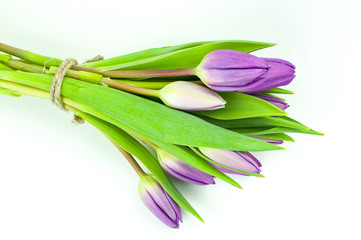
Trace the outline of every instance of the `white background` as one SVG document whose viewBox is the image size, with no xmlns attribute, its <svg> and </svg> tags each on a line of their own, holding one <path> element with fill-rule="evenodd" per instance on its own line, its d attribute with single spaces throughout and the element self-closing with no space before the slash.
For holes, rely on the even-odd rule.
<svg viewBox="0 0 361 240">
<path fill-rule="evenodd" d="M 203 224 L 184 211 L 184 222 L 178 230 L 165 227 L 142 205 L 137 192 L 138 179 L 126 162 L 108 140 L 88 124 L 77 126 L 71 124 L 71 116 L 59 110 L 47 101 L 25 97 L 15 98 L 0 96 L 0 239 L 124 239 L 131 236 L 165 239 L 215 239 L 221 237 L 225 239 L 361 239 L 360 154 L 360 68 L 361 58 L 360 43 L 361 2 L 348 0 L 271 1 L 267 0 L 243 1 L 219 0 L 211 1 L 106 1 L 69 1 L 32 1 L 2 0 L 0 12 L 0 40 L 5 43 L 58 58 L 75 57 L 81 61 L 99 54 L 110 57 L 148 48 L 205 40 L 238 39 L 275 42 L 277 46 L 254 53 L 259 56 L 285 58 L 297 65 L 297 77 L 288 88 L 297 94 L 288 97 L 290 115 L 317 130 L 326 133 L 324 137 L 308 135 L 292 134 L 297 143 L 285 143 L 286 151 L 258 153 L 254 154 L 262 161 L 264 178 L 235 177 L 244 188 L 242 192 L 220 181 L 215 186 L 203 187 L 177 183 L 180 189 L 207 222 Z"/>
</svg>

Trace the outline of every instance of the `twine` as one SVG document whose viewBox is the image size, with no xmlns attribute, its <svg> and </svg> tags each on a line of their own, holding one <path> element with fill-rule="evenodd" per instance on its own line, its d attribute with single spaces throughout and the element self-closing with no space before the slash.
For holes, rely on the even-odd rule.
<svg viewBox="0 0 361 240">
<path fill-rule="evenodd" d="M 68 58 L 62 62 L 53 78 L 50 90 L 50 99 L 56 106 L 62 110 L 67 111 L 65 108 L 63 103 L 61 99 L 61 95 L 62 85 L 64 78 L 66 74 L 70 69 L 73 65 L 77 65 L 79 63 L 73 58 Z M 74 114 L 74 118 L 72 122 L 80 124 L 84 123 L 84 120 L 78 116 Z M 95 57 L 86 61 L 85 63 L 90 62 L 92 62 L 104 59 L 102 56 L 99 55 Z"/>
<path fill-rule="evenodd" d="M 93 62 L 101 60 L 105 59 L 104 58 L 104 57 L 100 55 L 99 55 L 95 56 L 95 57 L 88 60 L 83 63 L 86 63 Z"/>
</svg>

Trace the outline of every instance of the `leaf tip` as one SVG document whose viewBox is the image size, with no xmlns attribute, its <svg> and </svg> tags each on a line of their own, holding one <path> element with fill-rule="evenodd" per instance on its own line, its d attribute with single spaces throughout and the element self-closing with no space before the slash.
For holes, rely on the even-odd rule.
<svg viewBox="0 0 361 240">
<path fill-rule="evenodd" d="M 285 148 L 280 146 L 274 145 L 276 150 L 285 150 Z"/>
<path fill-rule="evenodd" d="M 227 182 L 229 183 L 235 187 L 239 189 L 243 190 L 242 186 L 240 186 L 237 182 L 230 178 L 232 180 Z"/>
<path fill-rule="evenodd" d="M 312 133 L 315 135 L 323 136 L 326 134 L 313 130 L 314 129 L 308 129 L 313 132 Z"/>
<path fill-rule="evenodd" d="M 205 222 L 199 214 L 196 214 L 195 216 L 200 222 L 204 224 Z"/>
</svg>

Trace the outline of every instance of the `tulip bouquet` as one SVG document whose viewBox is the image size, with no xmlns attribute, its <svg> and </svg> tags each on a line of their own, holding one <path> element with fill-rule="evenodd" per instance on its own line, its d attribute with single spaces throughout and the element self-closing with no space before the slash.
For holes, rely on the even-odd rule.
<svg viewBox="0 0 361 240">
<path fill-rule="evenodd" d="M 24 95 L 50 99 L 54 99 L 54 92 L 60 96 L 55 102 L 64 110 L 73 112 L 77 119 L 85 120 L 101 131 L 121 152 L 140 177 L 139 191 L 142 201 L 160 220 L 168 226 L 176 228 L 182 220 L 180 208 L 189 212 L 202 221 L 201 217 L 176 188 L 170 179 L 171 176 L 193 184 L 202 185 L 214 184 L 214 178 L 218 178 L 241 189 L 240 185 L 225 173 L 261 177 L 261 163 L 249 152 L 283 149 L 279 145 L 285 141 L 294 141 L 287 133 L 301 133 L 323 135 L 285 115 L 288 103 L 274 94 L 290 94 L 293 93 L 280 87 L 289 84 L 294 78 L 295 67 L 289 62 L 281 59 L 257 57 L 248 53 L 273 45 L 266 42 L 237 41 L 207 41 L 150 49 L 112 58 L 78 64 L 74 62 L 64 69 L 64 62 L 59 59 L 41 55 L 0 43 L 0 50 L 5 54 L 0 54 L 0 94 L 10 96 L 19 96 Z M 63 83 L 53 90 L 54 81 L 59 75 Z"/>
</svg>

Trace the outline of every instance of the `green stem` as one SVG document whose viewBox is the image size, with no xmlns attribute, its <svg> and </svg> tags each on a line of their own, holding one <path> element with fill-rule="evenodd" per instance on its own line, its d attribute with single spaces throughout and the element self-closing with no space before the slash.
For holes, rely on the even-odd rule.
<svg viewBox="0 0 361 240">
<path fill-rule="evenodd" d="M 103 76 L 118 78 L 141 78 L 162 77 L 184 76 L 195 75 L 195 68 L 188 68 L 184 69 L 156 70 L 124 70 L 110 71 L 106 71 L 102 72 Z"/>
<path fill-rule="evenodd" d="M 0 44 L 0 51 L 7 53 L 11 55 L 16 56 L 20 58 L 25 59 L 27 57 L 28 51 L 23 50 L 18 48 L 12 47 L 12 46 L 1 43 Z"/>
<path fill-rule="evenodd" d="M 0 70 L 5 70 L 12 71 L 15 69 L 8 67 L 8 66 L 1 63 L 0 64 Z"/>
<path fill-rule="evenodd" d="M 133 156 L 123 149 L 120 145 L 115 142 L 111 140 L 113 143 L 118 149 L 127 160 L 139 176 L 145 175 L 146 174 L 136 161 Z"/>
<path fill-rule="evenodd" d="M 71 77 L 83 81 L 96 84 L 102 83 L 114 88 L 132 93 L 149 96 L 158 97 L 159 90 L 150 89 L 137 87 L 123 83 L 107 78 L 102 78 L 102 75 L 95 73 L 91 72 L 79 71 L 69 70 L 66 74 L 67 77 Z M 5 64 L 14 69 L 23 71 L 27 72 L 38 73 L 43 73 L 44 69 L 39 66 L 34 66 L 18 60 L 8 59 Z M 50 74 L 55 74 L 58 69 L 57 67 L 50 67 L 50 69 L 45 71 L 45 73 Z"/>
<path fill-rule="evenodd" d="M 0 51 L 4 52 L 22 59 L 28 62 L 42 66 L 48 68 L 52 66 L 57 67 L 63 62 L 62 60 L 55 58 L 53 58 L 34 53 L 29 51 L 14 47 L 6 44 L 0 43 Z M 101 72 L 97 69 L 75 65 L 71 69 L 97 73 Z"/>
<path fill-rule="evenodd" d="M 134 134 L 129 132 L 126 132 L 129 134 L 143 142 L 148 145 L 155 150 L 161 149 L 158 147 L 158 146 L 149 141 Z"/>
<path fill-rule="evenodd" d="M 100 73 L 101 75 L 101 71 L 99 69 L 95 68 L 87 67 L 77 65 L 73 65 L 71 69 L 79 71 L 83 71 L 95 73 Z"/>
<path fill-rule="evenodd" d="M 161 82 L 153 81 L 155 82 L 147 81 L 137 81 L 127 80 L 123 80 L 113 79 L 118 82 L 119 82 L 136 87 L 142 88 L 155 89 L 160 89 L 171 83 L 175 82 L 173 81 L 159 81 Z M 197 84 L 202 85 L 202 82 L 200 81 L 186 81 L 189 82 Z"/>
<path fill-rule="evenodd" d="M 46 71 L 46 69 L 39 66 L 31 65 L 21 61 L 11 59 L 6 62 L 6 65 L 14 69 L 23 71 L 28 72 L 37 73 L 41 73 Z"/>
<path fill-rule="evenodd" d="M 47 67 L 54 66 L 59 66 L 62 62 L 62 60 L 45 56 L 41 55 L 28 51 L 14 47 L 1 43 L 0 44 L 0 51 L 4 52 L 9 54 L 20 58 L 31 63 L 32 63 Z"/>
<path fill-rule="evenodd" d="M 4 63 L 8 66 L 14 69 L 26 72 L 37 73 L 41 73 L 50 74 L 54 75 L 57 71 L 59 67 L 53 67 L 53 66 L 48 69 L 45 68 L 38 65 L 32 65 L 22 61 L 10 59 Z M 102 75 L 95 73 L 90 72 L 80 71 L 69 70 L 66 74 L 65 76 L 68 77 L 91 83 L 98 84 L 102 78 Z"/>
<path fill-rule="evenodd" d="M 104 84 L 108 85 L 107 86 L 128 92 L 136 94 L 144 95 L 149 96 L 158 97 L 159 93 L 159 90 L 150 89 L 142 88 L 137 87 L 122 83 L 108 78 L 104 78 L 99 82 Z"/>
<path fill-rule="evenodd" d="M 96 73 L 84 71 L 79 71 L 71 70 L 72 69 L 68 70 L 65 76 L 87 82 L 95 84 L 99 84 L 99 83 L 103 77 L 102 75 Z M 58 70 L 58 67 L 50 67 L 48 71 L 47 72 L 48 74 L 52 74 L 55 75 Z"/>
</svg>

